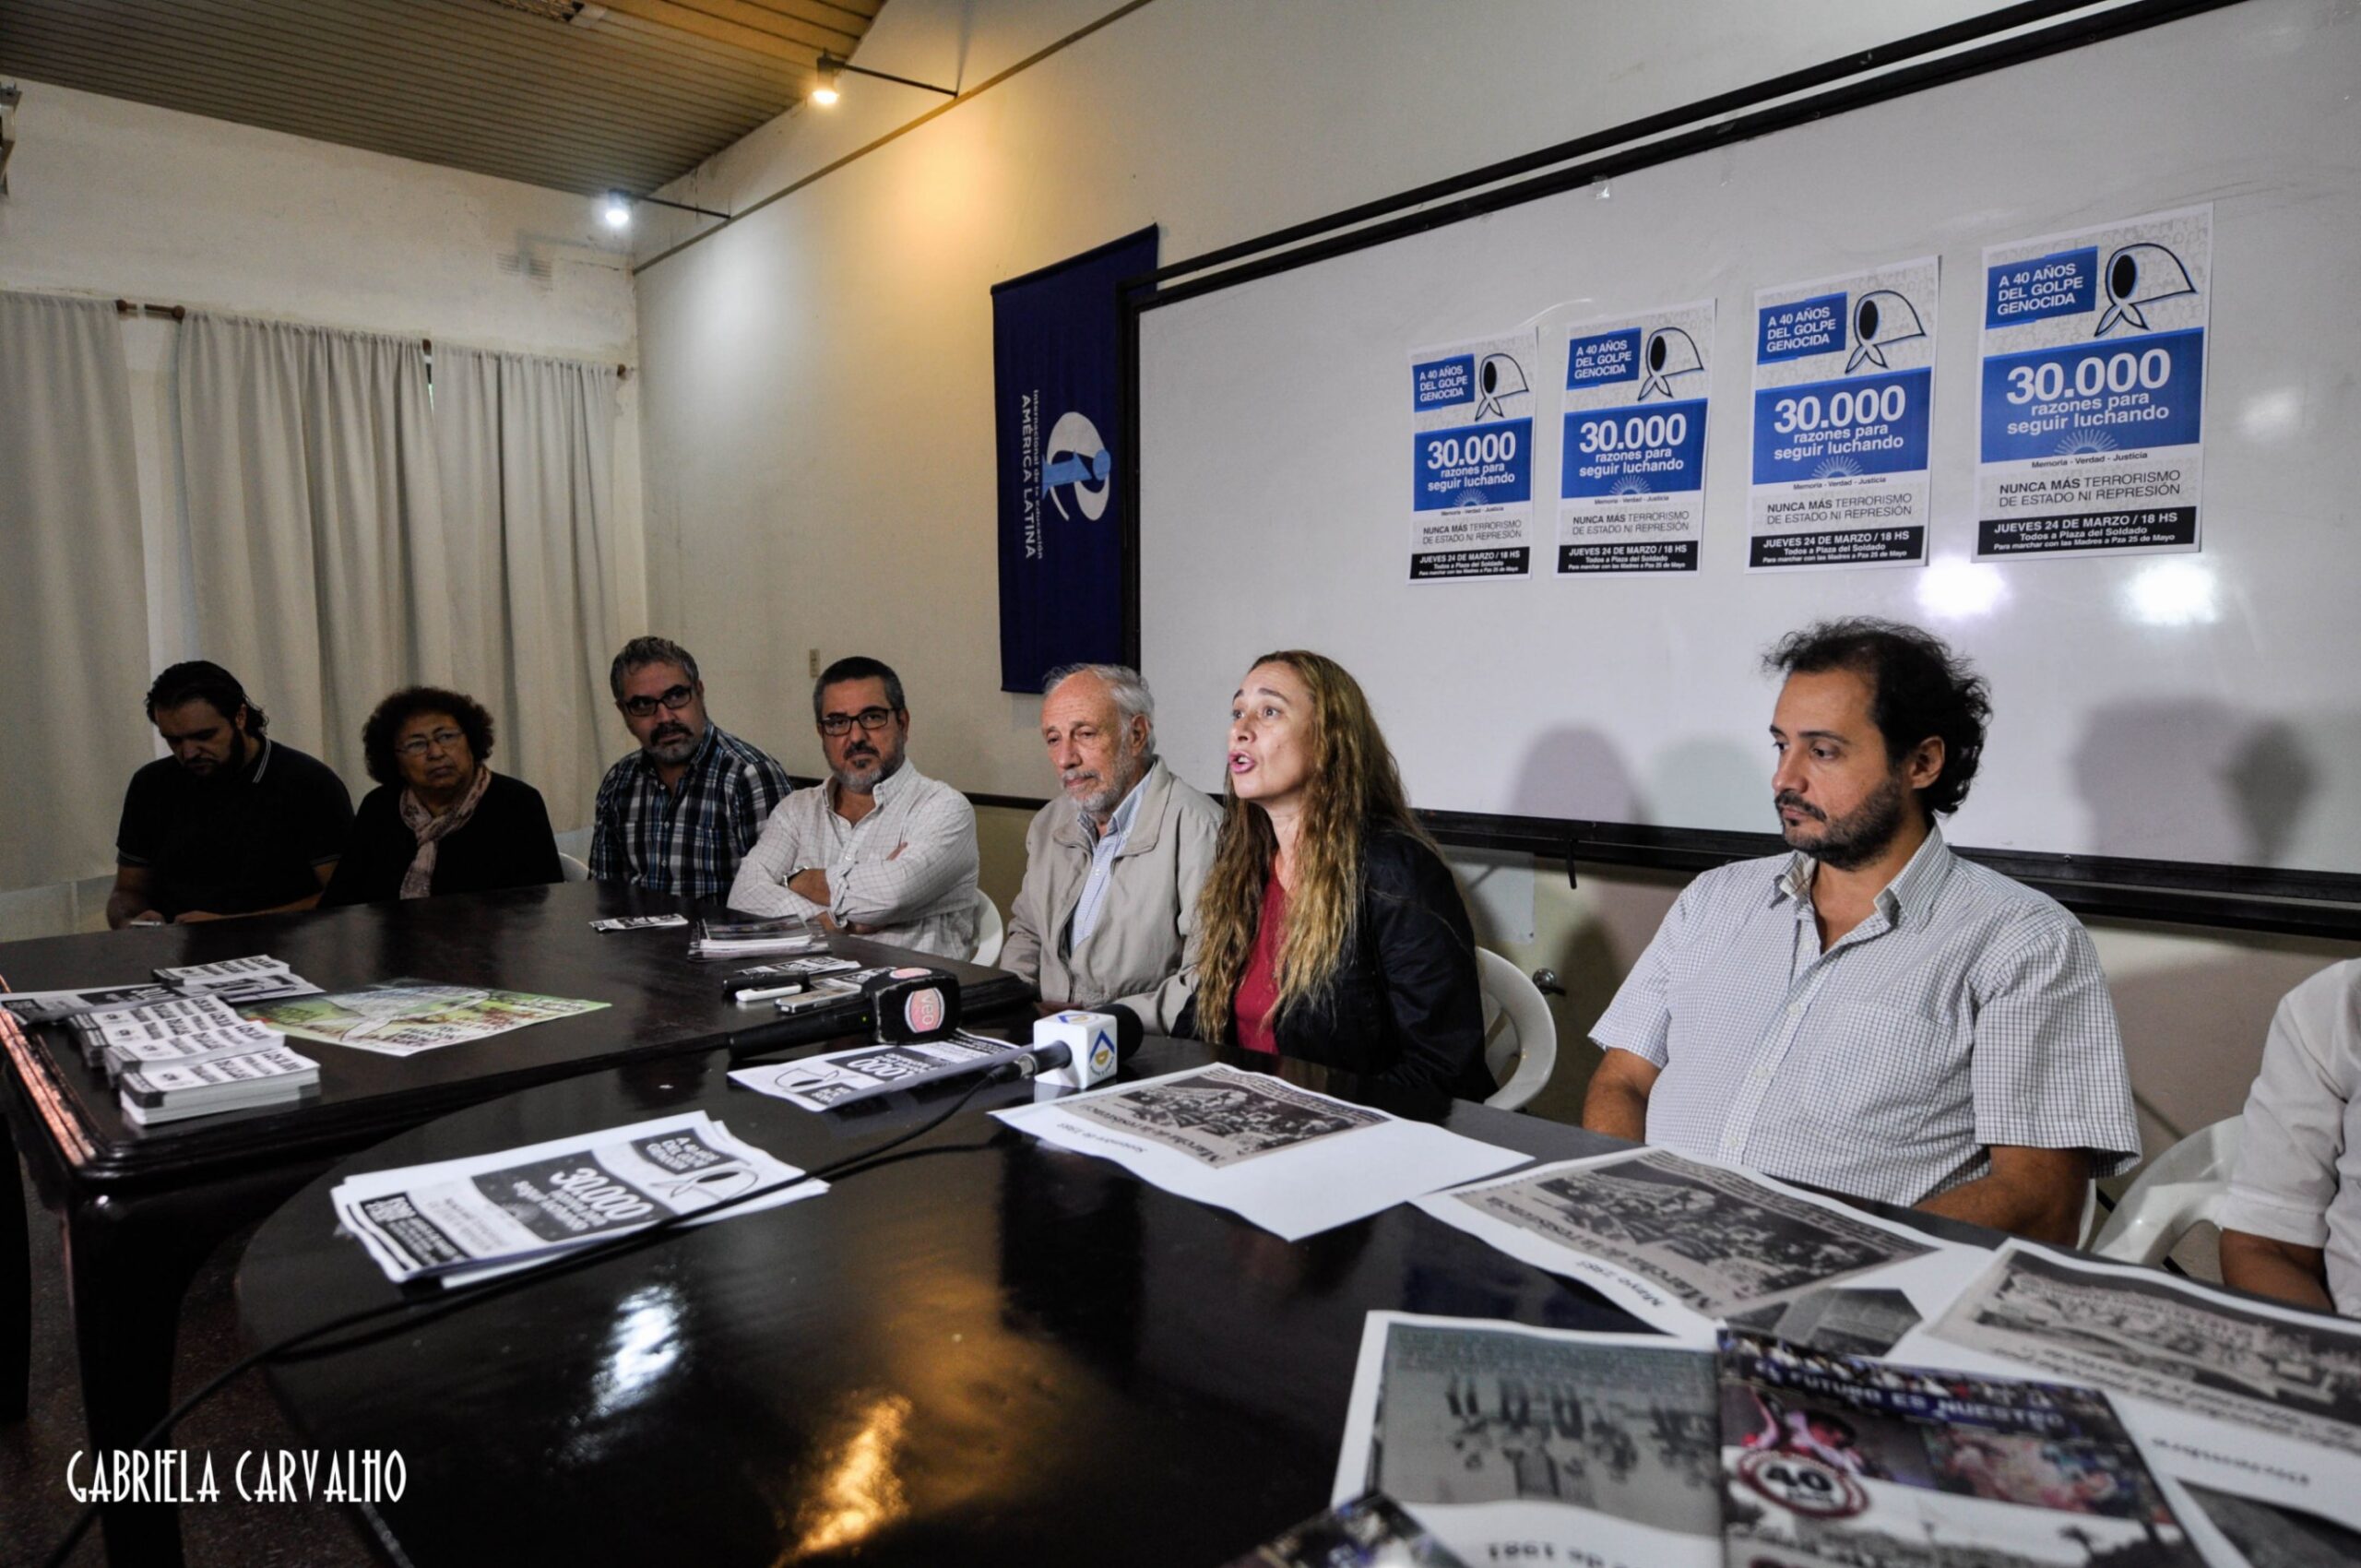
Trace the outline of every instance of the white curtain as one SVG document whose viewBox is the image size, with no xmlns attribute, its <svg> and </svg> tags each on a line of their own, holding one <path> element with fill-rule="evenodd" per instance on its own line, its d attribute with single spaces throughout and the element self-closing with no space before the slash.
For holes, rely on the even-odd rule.
<svg viewBox="0 0 2361 1568">
<path fill-rule="evenodd" d="M 0 797 L 7 801 L 8 829 L 0 833 L 0 889 L 105 874 L 111 869 L 122 793 L 130 773 L 155 754 L 141 707 L 147 682 L 147 601 L 130 389 L 113 306 L 108 302 L 0 292 L 0 659 L 14 674 L 22 714 L 0 752 Z"/>
<path fill-rule="evenodd" d="M 274 736 L 319 755 L 342 774 L 357 796 L 365 790 L 359 729 L 374 705 L 392 689 L 418 680 L 453 680 L 453 570 L 446 548 L 423 346 L 420 340 L 192 314 L 179 347 L 176 403 L 198 643 L 206 656 L 230 668 L 272 717 Z"/>
<path fill-rule="evenodd" d="M 460 684 L 494 711 L 499 727 L 494 766 L 538 787 L 560 832 L 587 824 L 606 753 L 617 748 L 606 673 L 621 640 L 618 592 L 624 573 L 637 568 L 618 559 L 612 472 L 617 378 L 613 367 L 443 346 L 434 352 L 434 421 L 445 517 L 450 529 Z"/>
</svg>

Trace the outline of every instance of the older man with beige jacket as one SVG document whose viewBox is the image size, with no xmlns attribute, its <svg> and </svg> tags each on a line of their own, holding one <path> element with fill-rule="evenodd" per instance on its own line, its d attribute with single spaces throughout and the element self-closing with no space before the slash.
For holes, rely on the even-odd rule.
<svg viewBox="0 0 2361 1568">
<path fill-rule="evenodd" d="M 1053 671 L 1045 689 L 1041 732 L 1064 797 L 1045 805 L 1027 829 L 1026 873 L 1010 918 L 1000 966 L 1033 982 L 1046 1005 L 1094 1007 L 1118 1002 L 1134 1011 L 1151 1030 L 1169 1026 L 1187 992 L 1183 972 L 1196 962 L 1198 893 L 1212 863 L 1222 812 L 1209 797 L 1175 777 L 1155 754 L 1152 695 L 1136 671 L 1116 665 L 1082 665 Z"/>
</svg>

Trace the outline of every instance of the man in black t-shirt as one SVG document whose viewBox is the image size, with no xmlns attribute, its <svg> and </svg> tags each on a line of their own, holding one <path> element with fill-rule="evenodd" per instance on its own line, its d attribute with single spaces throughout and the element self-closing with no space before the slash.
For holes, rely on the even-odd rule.
<svg viewBox="0 0 2361 1568">
<path fill-rule="evenodd" d="M 157 677 L 147 696 L 147 712 L 172 753 L 136 770 L 127 791 L 117 840 L 118 871 L 106 909 L 110 926 L 311 909 L 316 904 L 343 850 L 353 815 L 347 788 L 326 765 L 266 737 L 267 716 L 247 699 L 240 682 L 218 665 L 200 660 L 173 665 Z"/>
</svg>

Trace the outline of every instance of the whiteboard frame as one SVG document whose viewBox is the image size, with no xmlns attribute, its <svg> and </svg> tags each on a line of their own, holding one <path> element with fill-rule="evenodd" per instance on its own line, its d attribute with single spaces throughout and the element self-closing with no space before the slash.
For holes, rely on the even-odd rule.
<svg viewBox="0 0 2361 1568">
<path fill-rule="evenodd" d="M 2033 0 L 1643 118 L 1177 262 L 1118 287 L 1125 406 L 1117 476 L 1121 489 L 1124 657 L 1136 667 L 1141 658 L 1140 536 L 1147 507 L 1141 485 L 1141 317 L 1150 311 L 1726 146 L 2240 4 L 2248 0 Z M 2281 868 L 1963 848 L 1961 854 L 2042 889 L 2080 915 L 2361 939 L 2361 875 Z M 1446 843 L 1565 858 L 1572 881 L 1577 861 L 1691 873 L 1784 849 L 1778 835 L 1466 813 L 1420 812 L 1430 831 Z"/>
</svg>

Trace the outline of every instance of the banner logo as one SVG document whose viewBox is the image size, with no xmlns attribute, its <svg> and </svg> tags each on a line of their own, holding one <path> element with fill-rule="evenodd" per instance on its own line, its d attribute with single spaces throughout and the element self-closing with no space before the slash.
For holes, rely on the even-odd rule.
<svg viewBox="0 0 2361 1568">
<path fill-rule="evenodd" d="M 1041 469 L 1040 493 L 1056 507 L 1062 519 L 1074 517 L 1060 492 L 1070 493 L 1075 508 L 1087 519 L 1096 521 L 1105 513 L 1112 493 L 1113 458 L 1092 421 L 1076 410 L 1062 414 L 1050 430 Z"/>
</svg>

